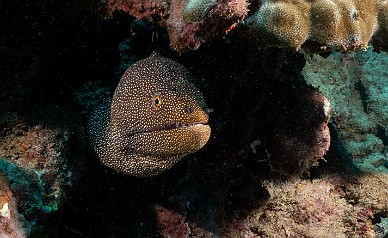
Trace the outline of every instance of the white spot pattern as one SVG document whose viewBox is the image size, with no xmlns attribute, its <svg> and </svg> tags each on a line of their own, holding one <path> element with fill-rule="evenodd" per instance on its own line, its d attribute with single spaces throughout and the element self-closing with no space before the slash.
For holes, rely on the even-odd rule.
<svg viewBox="0 0 388 238">
<path fill-rule="evenodd" d="M 123 75 L 116 89 L 112 99 L 104 102 L 91 113 L 88 123 L 88 132 L 90 143 L 103 164 L 126 174 L 138 177 L 147 177 L 159 174 L 175 165 L 185 155 L 195 152 L 204 146 L 209 139 L 211 130 L 207 124 L 208 120 L 207 108 L 202 94 L 191 82 L 193 78 L 189 71 L 183 66 L 176 62 L 154 53 L 149 57 L 133 64 Z M 151 102 L 156 94 L 160 97 L 162 105 L 156 108 Z"/>
</svg>

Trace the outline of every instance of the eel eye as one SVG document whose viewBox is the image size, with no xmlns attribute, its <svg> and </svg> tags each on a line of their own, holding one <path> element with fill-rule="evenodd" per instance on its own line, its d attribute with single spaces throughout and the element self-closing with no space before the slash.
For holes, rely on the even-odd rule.
<svg viewBox="0 0 388 238">
<path fill-rule="evenodd" d="M 192 110 L 194 109 L 186 105 L 185 107 L 184 105 L 184 112 L 189 113 L 193 113 L 194 110 Z"/>
<path fill-rule="evenodd" d="M 153 99 L 153 106 L 157 109 L 159 109 L 162 104 L 162 100 L 160 95 L 155 95 Z"/>
</svg>

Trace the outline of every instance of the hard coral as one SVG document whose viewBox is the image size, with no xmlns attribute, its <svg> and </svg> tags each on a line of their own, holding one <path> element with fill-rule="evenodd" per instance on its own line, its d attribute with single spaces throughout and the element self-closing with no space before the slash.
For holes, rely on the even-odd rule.
<svg viewBox="0 0 388 238">
<path fill-rule="evenodd" d="M 244 23 L 239 25 L 242 33 L 246 36 L 255 40 L 262 47 L 287 47 L 296 50 L 303 48 L 311 52 L 337 50 L 347 52 L 366 48 L 373 37 L 372 43 L 383 50 L 387 50 L 388 46 L 386 42 L 388 31 L 388 13 L 386 1 L 374 0 L 367 1 L 363 0 L 272 0 L 262 1 L 232 0 L 186 0 L 180 1 L 176 0 L 164 1 L 126 0 L 122 1 L 116 0 L 109 0 L 107 4 L 107 11 L 111 13 L 116 10 L 122 10 L 139 19 L 146 19 L 157 22 L 163 26 L 167 26 L 170 38 L 171 47 L 178 52 L 197 49 L 204 42 L 228 32 L 239 22 L 244 19 Z M 249 18 L 245 19 L 250 9 L 253 13 Z"/>
<path fill-rule="evenodd" d="M 287 45 L 297 49 L 299 49 L 309 36 L 310 30 L 310 22 L 306 13 L 311 9 L 309 3 L 301 1 L 294 2 L 286 1 L 266 1 L 261 7 L 256 16 L 257 20 L 257 26 L 262 35 L 262 38 L 265 39 L 265 43 L 267 46 L 274 45 Z"/>
<path fill-rule="evenodd" d="M 312 4 L 311 20 L 312 22 L 312 32 L 311 39 L 324 46 L 330 47 L 331 48 L 344 50 L 356 48 L 362 48 L 367 46 L 370 39 L 377 27 L 377 16 L 378 10 L 376 2 L 354 1 L 347 1 L 343 2 L 339 1 L 335 3 L 326 0 L 324 1 L 318 1 Z M 327 11 L 323 11 L 324 10 L 326 6 Z"/>
<path fill-rule="evenodd" d="M 367 2 L 359 0 L 333 1 L 327 0 L 300 0 L 294 1 L 280 0 L 270 0 L 263 3 L 259 11 L 253 17 L 254 21 L 253 28 L 257 28 L 259 41 L 263 45 L 268 46 L 289 47 L 297 50 L 305 45 L 308 49 L 313 44 L 315 51 L 330 49 L 346 51 L 364 48 L 366 47 L 377 27 L 377 19 L 379 11 L 377 0 Z"/>
</svg>

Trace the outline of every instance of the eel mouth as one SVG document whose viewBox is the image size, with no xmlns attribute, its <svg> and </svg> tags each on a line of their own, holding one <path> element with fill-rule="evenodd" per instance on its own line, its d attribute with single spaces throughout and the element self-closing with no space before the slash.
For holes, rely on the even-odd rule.
<svg viewBox="0 0 388 238">
<path fill-rule="evenodd" d="M 183 128 L 195 126 L 208 125 L 207 123 L 202 122 L 184 123 L 180 123 L 176 122 L 178 123 L 173 123 L 161 125 L 153 127 L 146 128 L 134 130 L 127 133 L 128 138 L 137 134 L 150 132 L 161 131 L 166 131 L 181 128 Z"/>
</svg>

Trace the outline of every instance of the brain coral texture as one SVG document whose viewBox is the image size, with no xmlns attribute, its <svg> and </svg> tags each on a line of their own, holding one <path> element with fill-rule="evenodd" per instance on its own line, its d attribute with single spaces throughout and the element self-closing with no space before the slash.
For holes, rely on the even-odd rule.
<svg viewBox="0 0 388 238">
<path fill-rule="evenodd" d="M 378 27 L 379 2 L 375 1 L 351 0 L 316 0 L 276 1 L 265 1 L 254 17 L 254 24 L 258 29 L 261 36 L 262 40 L 265 45 L 286 46 L 297 49 L 301 48 L 303 44 L 308 43 L 309 41 L 317 43 L 320 47 L 319 50 L 326 50 L 327 48 L 345 51 L 368 47 L 368 43 Z"/>
</svg>

